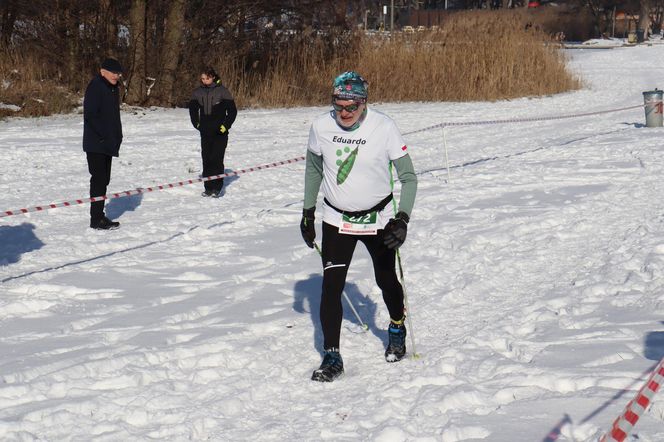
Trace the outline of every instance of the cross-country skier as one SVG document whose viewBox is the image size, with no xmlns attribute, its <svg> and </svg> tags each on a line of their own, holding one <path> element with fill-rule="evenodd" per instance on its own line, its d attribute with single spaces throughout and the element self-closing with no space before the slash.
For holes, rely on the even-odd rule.
<svg viewBox="0 0 664 442">
<path fill-rule="evenodd" d="M 358 241 L 364 244 L 372 259 L 376 283 L 381 290 L 391 319 L 388 329 L 389 343 L 385 352 L 386 362 L 400 361 L 406 353 L 406 334 L 403 290 L 395 271 L 396 249 L 404 243 L 417 189 L 417 180 L 405 141 L 391 118 L 367 106 L 368 84 L 357 72 L 343 72 L 333 81 L 332 110 L 316 118 L 310 128 L 306 162 L 303 214 L 300 227 L 304 242 L 312 249 L 316 236 L 314 225 L 316 202 L 321 182 L 323 186 L 324 201 L 322 207 L 322 259 L 324 267 L 320 313 L 324 339 L 324 355 L 321 367 L 313 372 L 312 381 L 330 382 L 344 373 L 343 361 L 339 351 L 341 324 L 343 315 L 341 298 L 355 246 Z M 395 215 L 392 200 L 392 164 L 401 183 L 401 197 Z"/>
</svg>

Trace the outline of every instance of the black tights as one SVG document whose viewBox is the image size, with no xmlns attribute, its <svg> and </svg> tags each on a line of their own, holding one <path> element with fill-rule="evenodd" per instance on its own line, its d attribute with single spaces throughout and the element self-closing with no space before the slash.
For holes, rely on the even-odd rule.
<svg viewBox="0 0 664 442">
<path fill-rule="evenodd" d="M 379 230 L 377 235 L 350 235 L 338 233 L 339 228 L 323 222 L 322 231 L 322 257 L 324 269 L 322 293 L 320 309 L 320 316 L 324 337 L 324 348 L 339 347 L 340 335 L 343 311 L 341 298 L 346 278 L 356 244 L 359 240 L 365 245 L 372 259 L 376 283 L 382 291 L 384 302 L 388 309 L 391 318 L 398 321 L 404 316 L 403 289 L 398 280 L 395 269 L 395 260 L 396 252 L 387 248 L 383 242 L 383 230 Z"/>
</svg>

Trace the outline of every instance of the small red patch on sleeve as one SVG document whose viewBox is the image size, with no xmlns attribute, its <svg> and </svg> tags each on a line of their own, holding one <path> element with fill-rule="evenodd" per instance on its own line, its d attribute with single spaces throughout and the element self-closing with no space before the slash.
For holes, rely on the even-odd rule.
<svg viewBox="0 0 664 442">
<path fill-rule="evenodd" d="M 405 145 L 403 146 L 402 146 L 401 150 L 404 151 L 408 150 L 407 149 L 407 146 Z"/>
</svg>

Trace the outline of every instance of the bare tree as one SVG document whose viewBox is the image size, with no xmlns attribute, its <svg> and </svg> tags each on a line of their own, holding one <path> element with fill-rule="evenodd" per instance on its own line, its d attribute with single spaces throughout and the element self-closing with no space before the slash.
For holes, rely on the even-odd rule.
<svg viewBox="0 0 664 442">
<path fill-rule="evenodd" d="M 648 30 L 650 26 L 650 22 L 651 0 L 640 0 L 639 18 L 638 29 L 643 31 L 643 37 L 645 40 L 648 36 Z"/>
<path fill-rule="evenodd" d="M 664 0 L 654 0 L 653 5 L 651 17 L 652 19 L 652 33 L 659 33 L 662 28 L 662 22 L 664 14 Z"/>
<path fill-rule="evenodd" d="M 130 104 L 143 104 L 147 98 L 146 87 L 146 13 L 147 4 L 145 0 L 133 0 L 130 11 L 129 16 L 130 25 L 129 29 L 130 35 L 129 35 L 130 67 L 128 72 L 127 87 L 127 102 Z"/>
<path fill-rule="evenodd" d="M 112 0 L 99 0 L 97 20 L 98 37 L 97 40 L 103 52 L 108 54 L 112 52 L 112 48 L 115 48 L 115 41 L 117 34 L 114 24 L 115 20 Z"/>
<path fill-rule="evenodd" d="M 78 62 L 80 50 L 79 39 L 77 33 L 80 24 L 79 20 L 80 14 L 76 2 L 72 1 L 61 5 L 58 20 L 61 25 L 60 33 L 66 48 L 65 57 L 65 71 L 68 78 L 76 78 L 76 74 L 78 69 Z"/>
<path fill-rule="evenodd" d="M 4 1 L 2 5 L 0 20 L 0 43 L 5 47 L 9 46 L 14 27 L 18 14 L 18 2 Z"/>
<path fill-rule="evenodd" d="M 179 63 L 181 47 L 180 43 L 183 33 L 185 22 L 184 11 L 185 13 L 185 0 L 172 0 L 169 4 L 168 15 L 166 21 L 165 31 L 163 45 L 161 49 L 161 56 L 162 64 L 158 79 L 158 85 L 160 93 L 161 104 L 171 106 L 175 104 L 173 98 L 173 86 L 175 82 L 176 72 Z"/>
</svg>

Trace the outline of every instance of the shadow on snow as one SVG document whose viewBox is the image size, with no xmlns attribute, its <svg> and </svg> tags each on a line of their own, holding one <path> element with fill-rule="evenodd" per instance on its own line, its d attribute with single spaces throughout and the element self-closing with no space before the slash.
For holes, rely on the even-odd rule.
<svg viewBox="0 0 664 442">
<path fill-rule="evenodd" d="M 0 243 L 2 246 L 0 249 L 0 266 L 5 266 L 19 262 L 22 254 L 43 248 L 44 244 L 34 233 L 35 225 L 27 222 L 17 226 L 0 226 Z"/>
<path fill-rule="evenodd" d="M 111 252 L 97 256 L 83 259 L 66 263 L 63 264 L 29 272 L 19 275 L 7 277 L 7 278 L 0 280 L 0 283 L 4 283 L 9 281 L 28 277 L 37 274 L 44 273 L 94 261 L 100 259 L 106 258 L 115 255 L 145 248 L 158 244 L 165 243 L 189 233 L 199 227 L 195 226 L 184 231 L 178 232 L 165 239 L 152 241 L 135 246 Z M 0 227 L 0 241 L 2 238 L 2 227 Z M 218 223 L 222 225 L 226 223 Z M 0 253 L 0 260 L 2 256 Z"/>
<path fill-rule="evenodd" d="M 598 415 L 608 407 L 622 398 L 625 394 L 629 393 L 634 394 L 634 389 L 644 384 L 646 380 L 652 373 L 659 363 L 664 357 L 664 331 L 649 332 L 644 339 L 644 357 L 655 362 L 643 372 L 628 386 L 616 392 L 613 396 L 606 400 L 603 404 L 581 420 L 580 424 L 586 423 Z M 556 441 L 563 427 L 573 420 L 565 413 L 563 417 L 554 427 L 544 439 L 542 442 L 551 442 Z"/>
<path fill-rule="evenodd" d="M 143 198 L 142 194 L 119 198 L 115 198 L 108 201 L 105 208 L 106 215 L 111 219 L 116 219 L 122 216 L 125 212 L 129 212 L 134 211 L 140 206 Z"/>
<path fill-rule="evenodd" d="M 313 336 L 312 345 L 323 355 L 323 333 L 319 315 L 322 284 L 322 276 L 318 274 L 311 274 L 308 279 L 299 281 L 294 286 L 294 301 L 293 308 L 296 313 L 309 313 L 313 327 Z M 387 338 L 385 331 L 380 329 L 375 322 L 377 304 L 371 298 L 362 294 L 355 284 L 346 282 L 344 290 L 362 320 L 373 334 L 381 339 L 386 346 Z M 361 325 L 348 305 L 344 296 L 342 294 L 343 319 L 356 326 L 361 331 Z M 344 331 L 342 327 L 342 335 Z"/>
</svg>

